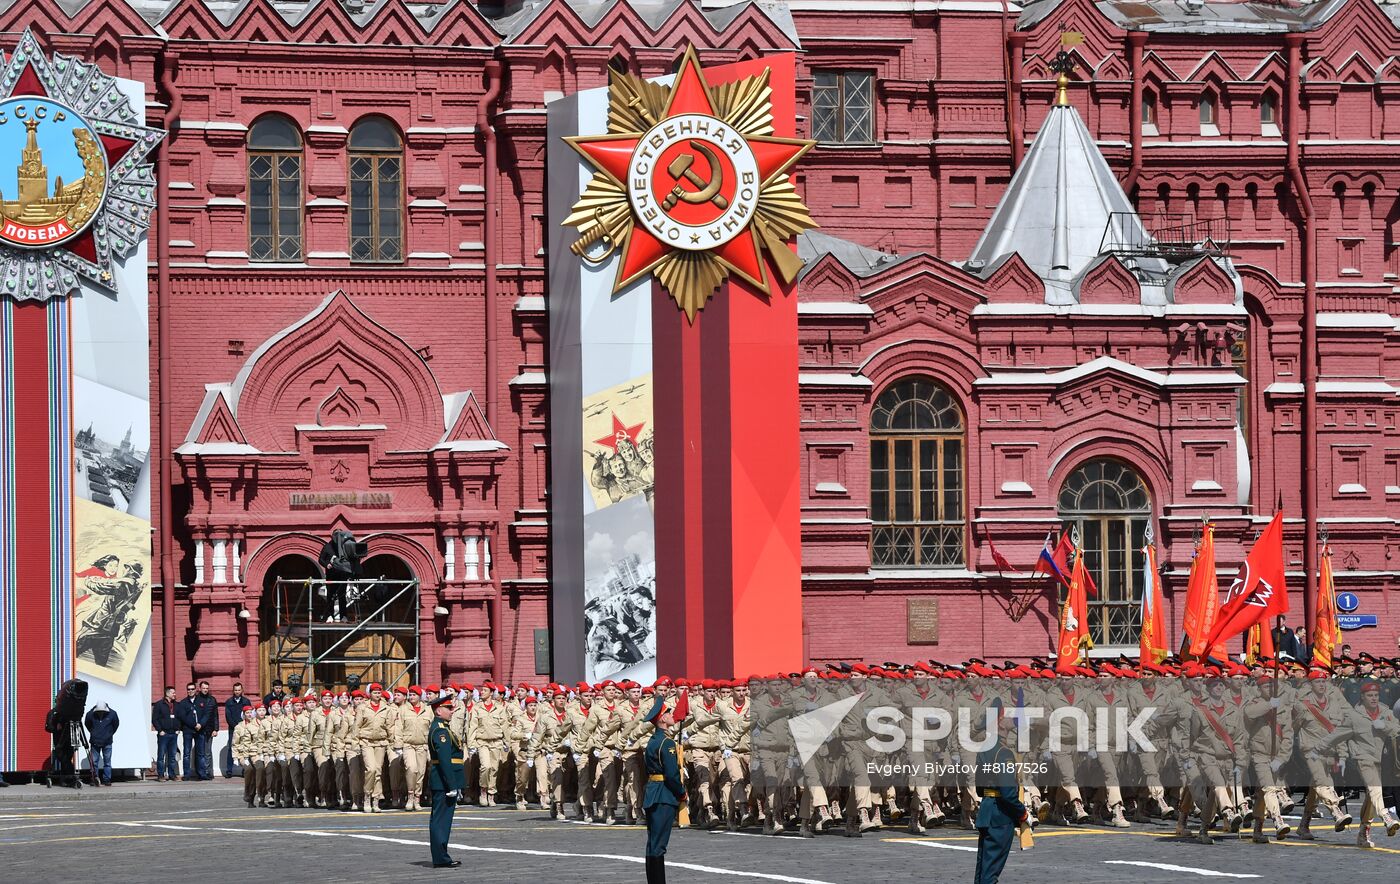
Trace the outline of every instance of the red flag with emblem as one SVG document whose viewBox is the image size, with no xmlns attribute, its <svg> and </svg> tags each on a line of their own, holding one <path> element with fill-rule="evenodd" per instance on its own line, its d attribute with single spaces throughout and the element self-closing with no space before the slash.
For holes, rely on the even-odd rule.
<svg viewBox="0 0 1400 884">
<path fill-rule="evenodd" d="M 1067 672 L 1079 663 L 1082 650 L 1093 647 L 1087 620 L 1086 572 L 1082 550 L 1076 550 L 1075 560 L 1067 596 L 1061 612 L 1056 668 L 1060 672 Z"/>
<path fill-rule="evenodd" d="M 1316 609 L 1312 665 L 1318 666 L 1331 670 L 1334 651 L 1341 642 L 1341 632 L 1338 623 L 1334 580 L 1332 567 L 1330 545 L 1324 545 L 1321 555 L 1321 568 Z"/>
<path fill-rule="evenodd" d="M 1226 641 L 1246 631 L 1256 623 L 1267 622 L 1289 610 L 1285 579 L 1285 566 L 1282 543 L 1282 513 L 1278 512 L 1266 528 L 1247 556 L 1231 586 L 1206 644 L 1211 645 Z"/>
</svg>

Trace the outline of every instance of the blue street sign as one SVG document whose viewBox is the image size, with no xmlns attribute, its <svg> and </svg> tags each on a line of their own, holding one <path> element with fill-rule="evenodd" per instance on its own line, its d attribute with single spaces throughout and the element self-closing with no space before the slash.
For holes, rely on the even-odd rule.
<svg viewBox="0 0 1400 884">
<path fill-rule="evenodd" d="M 1336 595 L 1336 602 L 1337 606 L 1340 611 L 1349 613 L 1355 611 L 1359 605 L 1359 599 L 1354 593 L 1348 592 L 1344 592 Z"/>
<path fill-rule="evenodd" d="M 1337 618 L 1338 626 L 1344 630 L 1352 630 L 1367 627 L 1374 627 L 1378 626 L 1378 615 L 1339 614 Z"/>
</svg>

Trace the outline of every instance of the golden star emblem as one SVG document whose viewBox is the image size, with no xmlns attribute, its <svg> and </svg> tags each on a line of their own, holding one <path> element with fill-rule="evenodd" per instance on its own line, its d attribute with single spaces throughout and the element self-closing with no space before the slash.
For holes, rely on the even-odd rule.
<svg viewBox="0 0 1400 884">
<path fill-rule="evenodd" d="M 599 264 L 618 250 L 622 251 L 613 293 L 649 274 L 655 275 L 691 322 L 718 286 L 732 273 L 763 297 L 771 294 L 770 268 L 790 285 L 803 266 L 788 244 L 792 235 L 817 226 L 786 173 L 815 142 L 775 136 L 768 72 L 711 87 L 706 81 L 693 47 L 687 49 L 672 86 L 659 85 L 629 74 L 610 71 L 608 134 L 565 139 L 596 171 L 563 224 L 578 228 L 581 236 L 570 249 L 582 259 Z M 588 251 L 601 242 L 601 255 Z"/>
</svg>

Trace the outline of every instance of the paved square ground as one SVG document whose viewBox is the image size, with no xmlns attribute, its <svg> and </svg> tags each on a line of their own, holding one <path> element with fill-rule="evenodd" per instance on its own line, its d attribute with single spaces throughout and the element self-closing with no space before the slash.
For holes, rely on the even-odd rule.
<svg viewBox="0 0 1400 884">
<path fill-rule="evenodd" d="M 461 869 L 435 870 L 428 866 L 427 813 L 348 814 L 304 809 L 248 809 L 241 800 L 241 782 L 219 780 L 212 784 L 125 784 L 107 789 L 66 790 L 27 786 L 0 790 L 0 849 L 6 881 L 27 883 L 79 881 L 113 884 L 200 880 L 336 882 L 447 880 L 565 884 L 644 881 L 642 828 L 554 822 L 543 811 L 469 807 L 458 813 L 451 844 Z M 1211 846 L 1177 840 L 1163 823 L 1124 830 L 1044 828 L 1031 851 L 1014 851 L 1002 880 L 1008 884 L 1059 882 L 1181 882 L 1202 879 L 1393 884 L 1400 879 L 1400 840 L 1377 832 L 1378 849 L 1363 852 L 1353 846 L 1354 831 L 1338 836 L 1319 824 L 1317 843 L 1290 841 L 1264 846 L 1225 836 Z M 667 882 L 780 882 L 816 884 L 922 881 L 971 882 L 977 834 L 957 829 L 939 829 L 918 837 L 899 829 L 868 833 L 859 840 L 826 835 L 812 839 L 680 830 L 672 837 Z"/>
</svg>

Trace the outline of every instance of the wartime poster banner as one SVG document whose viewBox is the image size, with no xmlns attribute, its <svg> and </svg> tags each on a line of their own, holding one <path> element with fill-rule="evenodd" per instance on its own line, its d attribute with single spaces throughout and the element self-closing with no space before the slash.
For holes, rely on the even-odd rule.
<svg viewBox="0 0 1400 884">
<path fill-rule="evenodd" d="M 62 685 L 75 676 L 89 683 L 87 710 L 104 705 L 123 720 L 113 750 L 114 767 L 145 768 L 151 761 L 146 723 L 150 705 L 150 524 L 147 234 L 156 205 L 154 172 L 148 158 L 164 134 L 145 126 L 144 84 L 114 78 L 80 59 L 49 53 L 28 30 L 12 48 L 0 72 L 0 170 L 14 169 L 13 180 L 0 176 L 0 771 L 39 770 L 86 760 L 67 748 L 81 742 L 82 721 L 53 721 L 67 738 L 53 754 L 45 720 Z"/>
</svg>

